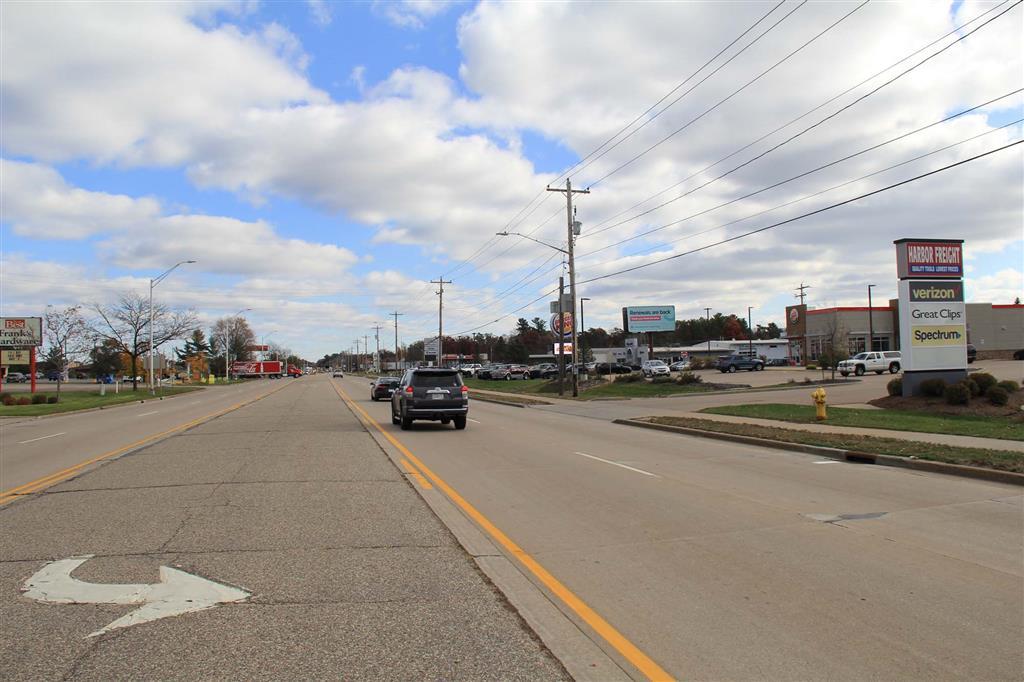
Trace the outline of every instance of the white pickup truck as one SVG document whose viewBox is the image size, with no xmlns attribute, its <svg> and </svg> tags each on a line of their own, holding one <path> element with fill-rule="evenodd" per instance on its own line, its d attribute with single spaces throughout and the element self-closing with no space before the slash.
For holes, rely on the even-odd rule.
<svg viewBox="0 0 1024 682">
<path fill-rule="evenodd" d="M 892 374 L 899 372 L 901 367 L 901 353 L 897 351 L 885 351 L 881 352 L 862 352 L 849 359 L 841 361 L 837 367 L 841 375 L 845 377 L 852 373 L 859 377 L 869 371 L 881 374 L 886 371 Z"/>
</svg>

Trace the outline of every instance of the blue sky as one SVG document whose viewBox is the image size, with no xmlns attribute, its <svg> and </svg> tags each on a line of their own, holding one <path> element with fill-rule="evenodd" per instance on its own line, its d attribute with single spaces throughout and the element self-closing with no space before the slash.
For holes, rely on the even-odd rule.
<svg viewBox="0 0 1024 682">
<path fill-rule="evenodd" d="M 161 6 L 7 4 L 4 8 L 4 122 L 3 309 L 11 314 L 31 314 L 47 303 L 90 303 L 136 287 L 182 258 L 200 261 L 161 285 L 169 304 L 196 309 L 205 325 L 244 306 L 255 329 L 312 358 L 346 348 L 394 309 L 404 311 L 403 341 L 418 339 L 437 328 L 431 280 L 451 271 L 449 330 L 510 331 L 517 317 L 543 315 L 557 269 L 494 301 L 553 253 L 516 237 L 485 246 L 549 181 L 650 105 L 769 8 L 770 4 L 666 3 L 641 7 L 620 3 L 263 3 Z M 969 298 L 1005 302 L 1023 287 L 1020 147 L 991 160 L 747 241 L 586 287 L 589 325 L 613 326 L 623 305 L 672 303 L 683 317 L 702 314 L 705 304 L 728 314 L 755 304 L 755 322 L 780 321 L 799 281 L 809 281 L 812 305 L 861 305 L 868 282 L 881 302 L 895 294 L 891 241 L 904 236 L 966 238 Z M 577 201 L 587 249 L 677 218 L 691 207 L 669 207 L 587 243 L 587 230 L 881 67 L 996 5 L 958 1 L 952 5 L 872 6 L 728 105 Z M 695 207 L 707 207 L 1020 86 L 1020 9 L 921 70 L 813 134 L 688 200 Z M 578 185 L 592 181 L 676 127 L 854 5 L 832 4 L 803 8 L 764 41 L 576 179 Z M 703 229 L 1021 118 L 1019 94 L 982 113 L 817 179 L 696 221 Z M 613 271 L 640 247 L 661 245 L 658 256 L 693 247 L 690 224 L 610 250 L 601 261 L 580 261 L 581 279 Z M 1018 126 L 882 177 L 893 181 L 1021 137 Z M 548 201 L 513 229 L 564 244 L 564 215 L 557 215 L 560 197 Z M 766 216 L 754 227 L 848 195 L 834 195 Z M 577 39 L 567 46 L 559 25 L 574 25 Z M 822 60 L 834 65 L 826 78 L 815 72 Z M 85 78 L 68 79 L 72 64 Z"/>
</svg>

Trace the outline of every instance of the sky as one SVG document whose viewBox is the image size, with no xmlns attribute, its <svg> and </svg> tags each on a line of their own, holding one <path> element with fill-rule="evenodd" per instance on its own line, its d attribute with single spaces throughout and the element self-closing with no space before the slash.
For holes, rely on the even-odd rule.
<svg viewBox="0 0 1024 682">
<path fill-rule="evenodd" d="M 1024 158 L 1022 151 L 1024 20 L 1020 2 L 574 2 L 289 2 L 57 3 L 8 1 L 0 5 L 0 302 L 3 316 L 41 315 L 47 306 L 104 304 L 131 290 L 148 295 L 150 279 L 189 259 L 153 290 L 161 304 L 195 311 L 204 326 L 241 310 L 258 336 L 312 360 L 352 348 L 380 327 L 381 347 L 394 348 L 394 311 L 403 345 L 437 333 L 437 279 L 444 279 L 444 333 L 510 333 L 518 317 L 547 317 L 568 240 L 565 195 L 545 190 L 572 181 L 581 234 L 575 243 L 578 296 L 586 297 L 585 326 L 620 326 L 623 305 L 675 305 L 678 318 L 752 311 L 753 324 L 782 323 L 797 286 L 806 283 L 809 306 L 866 305 L 868 283 L 877 302 L 897 295 L 893 240 L 905 237 L 965 239 L 967 300 L 1007 303 L 1024 294 Z M 914 182 L 848 201 L 935 170 Z"/>
</svg>

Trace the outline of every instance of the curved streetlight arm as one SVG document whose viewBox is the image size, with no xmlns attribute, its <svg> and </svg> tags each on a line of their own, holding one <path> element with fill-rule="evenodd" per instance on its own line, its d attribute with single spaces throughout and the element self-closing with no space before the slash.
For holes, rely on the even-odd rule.
<svg viewBox="0 0 1024 682">
<path fill-rule="evenodd" d="M 198 261 L 192 260 L 186 260 L 178 263 L 157 277 L 152 279 L 151 280 L 151 288 L 154 287 L 173 272 L 177 268 L 184 264 L 193 264 Z"/>
<path fill-rule="evenodd" d="M 521 237 L 542 245 L 546 246 L 567 255 L 569 254 L 567 250 L 518 232 L 505 232 L 500 232 L 496 233 L 496 236 L 508 236 L 512 235 Z"/>
<path fill-rule="evenodd" d="M 155 395 L 154 360 L 154 350 L 153 346 L 154 340 L 153 327 L 154 323 L 153 304 L 153 290 L 160 282 L 172 273 L 175 269 L 184 264 L 188 264 L 197 263 L 194 259 L 179 262 L 169 269 L 157 277 L 150 279 L 149 306 L 149 346 L 148 350 L 149 360 L 149 385 L 150 393 Z M 135 369 L 133 366 L 132 371 L 134 376 Z"/>
</svg>

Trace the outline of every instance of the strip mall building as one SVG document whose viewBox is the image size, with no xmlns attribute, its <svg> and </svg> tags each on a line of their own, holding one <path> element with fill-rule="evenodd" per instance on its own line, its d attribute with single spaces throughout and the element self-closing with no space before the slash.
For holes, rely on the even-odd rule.
<svg viewBox="0 0 1024 682">
<path fill-rule="evenodd" d="M 791 356 L 802 361 L 814 361 L 833 344 L 846 342 L 851 354 L 867 350 L 869 336 L 873 337 L 872 350 L 899 350 L 899 319 L 897 302 L 894 298 L 887 307 L 844 307 L 809 309 L 804 306 L 790 306 L 787 310 L 787 333 Z M 1014 352 L 1024 349 L 1024 304 L 995 305 L 988 303 L 967 303 L 966 308 L 968 342 L 975 346 L 981 358 L 1011 358 Z"/>
</svg>

